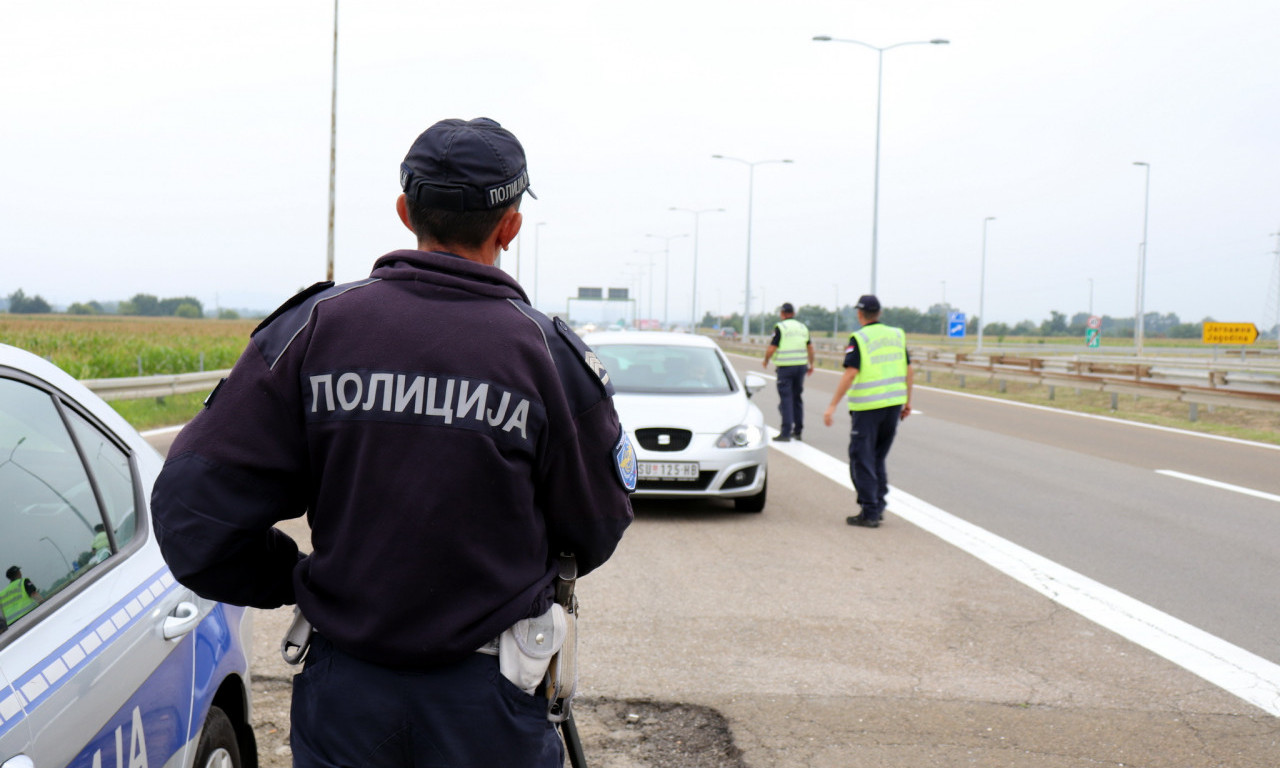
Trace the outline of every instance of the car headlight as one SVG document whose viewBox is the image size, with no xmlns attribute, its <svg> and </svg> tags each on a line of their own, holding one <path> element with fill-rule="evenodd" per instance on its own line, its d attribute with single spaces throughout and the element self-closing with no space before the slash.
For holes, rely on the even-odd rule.
<svg viewBox="0 0 1280 768">
<path fill-rule="evenodd" d="M 752 425 L 738 425 L 721 435 L 715 445 L 720 448 L 747 448 L 759 446 L 763 441 L 765 433 L 762 428 Z"/>
</svg>

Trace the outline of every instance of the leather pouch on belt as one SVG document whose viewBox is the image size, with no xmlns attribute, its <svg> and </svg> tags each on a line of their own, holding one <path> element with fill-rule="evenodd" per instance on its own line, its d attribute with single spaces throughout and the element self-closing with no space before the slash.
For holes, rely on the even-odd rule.
<svg viewBox="0 0 1280 768">
<path fill-rule="evenodd" d="M 569 632 L 564 609 L 558 604 L 553 603 L 547 612 L 539 616 L 521 620 L 500 635 L 498 654 L 501 673 L 510 681 L 530 695 L 534 694 L 539 684 L 543 681 L 552 658 L 563 645 Z"/>
</svg>

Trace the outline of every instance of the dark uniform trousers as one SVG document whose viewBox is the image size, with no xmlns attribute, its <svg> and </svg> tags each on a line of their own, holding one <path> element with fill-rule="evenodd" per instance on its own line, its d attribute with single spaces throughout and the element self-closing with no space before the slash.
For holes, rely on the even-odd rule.
<svg viewBox="0 0 1280 768">
<path fill-rule="evenodd" d="M 902 410 L 901 404 L 884 408 L 860 411 L 851 411 L 851 432 L 849 450 L 851 478 L 857 493 L 857 502 L 865 518 L 869 520 L 880 520 L 885 508 L 888 485 L 885 461 L 894 439 Z"/>
<path fill-rule="evenodd" d="M 804 419 L 802 397 L 807 365 L 791 365 L 776 367 L 777 387 L 779 398 L 779 408 L 781 420 L 780 436 L 788 437 L 802 433 Z"/>
<path fill-rule="evenodd" d="M 500 674 L 497 656 L 475 653 L 459 662 L 425 672 L 395 670 L 364 662 L 340 651 L 316 633 L 303 670 L 293 682 L 291 743 L 294 768 L 508 768 L 561 768 L 564 761 L 562 744 L 553 725 L 546 718 L 547 700 L 527 694 Z"/>
</svg>

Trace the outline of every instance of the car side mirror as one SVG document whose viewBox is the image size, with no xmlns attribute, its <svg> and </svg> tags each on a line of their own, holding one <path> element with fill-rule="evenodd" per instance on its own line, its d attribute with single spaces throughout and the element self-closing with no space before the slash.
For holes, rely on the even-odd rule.
<svg viewBox="0 0 1280 768">
<path fill-rule="evenodd" d="M 766 387 L 768 383 L 766 379 L 760 375 L 755 373 L 747 373 L 744 380 L 745 389 L 748 397 L 752 396 Z"/>
</svg>

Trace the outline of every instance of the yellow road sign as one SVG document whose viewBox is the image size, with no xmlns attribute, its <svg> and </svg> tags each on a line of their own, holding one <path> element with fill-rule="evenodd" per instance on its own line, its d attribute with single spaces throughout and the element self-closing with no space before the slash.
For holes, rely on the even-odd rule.
<svg viewBox="0 0 1280 768">
<path fill-rule="evenodd" d="M 1252 323 L 1234 323 L 1204 322 L 1203 327 L 1203 343 L 1210 344 L 1253 344 L 1259 335 L 1256 326 Z"/>
</svg>

